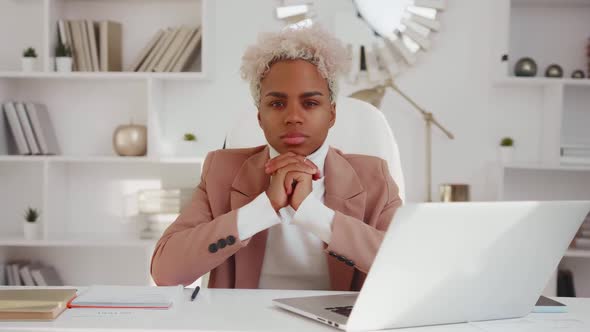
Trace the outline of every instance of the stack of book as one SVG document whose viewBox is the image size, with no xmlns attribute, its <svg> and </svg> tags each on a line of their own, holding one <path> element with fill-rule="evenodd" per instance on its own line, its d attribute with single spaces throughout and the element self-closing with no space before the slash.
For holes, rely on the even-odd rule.
<svg viewBox="0 0 590 332">
<path fill-rule="evenodd" d="M 58 20 L 58 35 L 61 42 L 71 48 L 73 55 L 73 71 L 89 71 L 93 72 L 122 71 L 122 26 L 120 23 L 106 20 L 97 22 L 89 20 Z"/>
<path fill-rule="evenodd" d="M 141 51 L 129 69 L 130 71 L 145 72 L 181 72 L 186 70 L 194 61 L 199 52 L 198 52 L 201 40 L 201 31 L 200 27 L 192 27 L 183 25 L 179 27 L 172 27 L 165 29 L 161 29 L 155 33 L 151 39 Z"/>
<path fill-rule="evenodd" d="M 575 237 L 572 243 L 571 247 L 579 249 L 590 250 L 590 212 L 586 217 L 586 218 Z"/>
<path fill-rule="evenodd" d="M 53 125 L 50 118 L 46 105 L 28 102 L 7 102 L 2 105 L 3 111 L 0 117 L 0 155 L 18 154 L 19 155 L 57 155 L 61 153 Z"/>
<path fill-rule="evenodd" d="M 590 164 L 590 145 L 563 145 L 560 150 L 561 158 L 562 163 L 573 163 Z"/>
<path fill-rule="evenodd" d="M 13 260 L 15 261 L 10 261 L 5 264 L 0 264 L 0 286 L 4 285 L 13 286 L 64 286 L 63 281 L 54 267 L 38 263 L 30 263 L 29 261 L 21 260 Z"/>
<path fill-rule="evenodd" d="M 144 227 L 141 233 L 141 238 L 146 239 L 154 239 L 159 238 L 162 234 L 178 217 L 181 211 L 191 200 L 193 188 L 181 188 L 179 189 L 145 190 L 139 192 L 138 197 L 139 213 L 143 215 Z"/>
<path fill-rule="evenodd" d="M 67 306 L 76 296 L 77 289 L 0 289 L 0 320 L 31 320 L 35 321 L 40 320 L 53 320 L 66 310 Z"/>
</svg>

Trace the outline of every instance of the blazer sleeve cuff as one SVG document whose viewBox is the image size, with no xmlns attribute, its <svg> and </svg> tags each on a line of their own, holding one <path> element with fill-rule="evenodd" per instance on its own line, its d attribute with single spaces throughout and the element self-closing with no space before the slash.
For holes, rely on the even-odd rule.
<svg viewBox="0 0 590 332">
<path fill-rule="evenodd" d="M 280 223 L 279 217 L 275 211 L 268 197 L 264 191 L 253 200 L 253 201 L 237 210 L 237 225 L 239 238 L 242 241 L 251 237 L 255 234 L 276 224 Z"/>
<path fill-rule="evenodd" d="M 331 209 L 324 205 L 321 201 L 311 194 L 310 193 L 303 201 L 293 216 L 293 223 L 300 226 L 319 237 L 323 241 L 328 244 L 329 244 L 332 234 L 332 225 L 335 214 L 334 210 Z"/>
</svg>

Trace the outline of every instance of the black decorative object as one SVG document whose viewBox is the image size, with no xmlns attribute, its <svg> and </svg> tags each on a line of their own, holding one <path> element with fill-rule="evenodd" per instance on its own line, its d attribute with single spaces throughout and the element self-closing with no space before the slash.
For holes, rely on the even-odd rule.
<svg viewBox="0 0 590 332">
<path fill-rule="evenodd" d="M 581 79 L 585 78 L 585 74 L 584 71 L 580 70 L 576 70 L 572 73 L 571 77 L 575 79 Z"/>
<path fill-rule="evenodd" d="M 537 72 L 537 65 L 535 61 L 531 58 L 527 57 L 519 59 L 515 65 L 514 72 L 515 76 L 522 77 L 532 77 L 536 76 Z"/>
<path fill-rule="evenodd" d="M 556 64 L 550 64 L 552 65 L 548 66 L 545 72 L 545 76 L 551 78 L 559 78 L 563 77 L 563 71 L 562 67 Z"/>
</svg>

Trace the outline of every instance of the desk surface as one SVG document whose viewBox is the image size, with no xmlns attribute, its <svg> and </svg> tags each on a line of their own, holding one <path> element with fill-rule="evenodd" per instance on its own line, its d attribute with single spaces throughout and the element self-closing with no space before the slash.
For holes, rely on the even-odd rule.
<svg viewBox="0 0 590 332">
<path fill-rule="evenodd" d="M 0 322 L 0 331 L 98 331 L 109 330 L 132 331 L 147 330 L 170 331 L 188 330 L 199 331 L 340 331 L 333 328 L 275 307 L 271 303 L 272 299 L 282 297 L 308 296 L 332 294 L 337 292 L 309 291 L 202 289 L 193 303 L 189 301 L 191 289 L 185 289 L 184 298 L 168 310 L 115 310 L 93 309 L 68 309 L 54 321 L 46 322 L 28 322 L 8 321 Z M 540 331 L 541 326 L 543 331 L 590 331 L 590 299 L 568 298 L 557 299 L 569 306 L 569 312 L 562 314 L 531 314 L 524 318 L 516 320 L 504 320 L 492 322 L 448 325 L 396 330 L 414 332 L 452 332 Z"/>
</svg>

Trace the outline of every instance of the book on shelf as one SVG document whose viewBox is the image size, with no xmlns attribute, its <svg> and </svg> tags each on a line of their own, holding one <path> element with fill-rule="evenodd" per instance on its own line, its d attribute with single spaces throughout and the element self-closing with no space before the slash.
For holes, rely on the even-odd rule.
<svg viewBox="0 0 590 332">
<path fill-rule="evenodd" d="M 588 145 L 565 145 L 560 148 L 560 155 L 563 157 L 575 157 L 586 158 L 590 159 L 590 144 Z"/>
<path fill-rule="evenodd" d="M 98 72 L 100 69 L 99 61 L 98 57 L 97 36 L 95 24 L 92 20 L 84 20 L 85 25 L 86 23 L 86 28 L 90 58 L 93 72 Z"/>
<path fill-rule="evenodd" d="M 192 37 L 176 63 L 175 64 L 172 70 L 174 72 L 180 72 L 185 71 L 192 61 L 195 59 L 199 52 L 198 52 L 201 40 L 201 29 L 198 29 Z"/>
<path fill-rule="evenodd" d="M 73 42 L 73 46 L 74 62 L 77 63 L 77 71 L 88 71 L 88 69 L 85 58 L 86 59 L 82 33 L 81 26 L 80 22 L 76 20 L 68 21 L 71 28 Z"/>
<path fill-rule="evenodd" d="M 43 104 L 27 102 L 25 104 L 26 111 L 28 115 L 36 138 L 42 154 L 47 155 L 57 155 L 61 154 L 60 146 L 59 146 L 55 130 L 50 117 L 47 107 Z"/>
<path fill-rule="evenodd" d="M 0 270 L 4 270 L 4 278 L 0 284 L 0 285 L 19 286 L 63 286 L 64 284 L 57 270 L 52 266 L 45 265 L 40 263 L 31 263 L 25 260 L 15 260 L 7 262 L 5 265 L 0 265 Z"/>
<path fill-rule="evenodd" d="M 34 135 L 32 126 L 23 103 L 17 102 L 15 104 L 18 117 L 22 128 L 25 135 L 26 141 L 32 155 L 37 155 L 41 154 L 37 141 Z"/>
<path fill-rule="evenodd" d="M 82 20 L 58 20 L 58 35 L 62 41 L 65 40 L 72 50 L 73 56 L 73 66 L 75 71 L 105 72 L 110 71 L 122 71 L 122 27 L 121 23 L 109 20 L 96 21 L 86 19 Z"/>
<path fill-rule="evenodd" d="M 172 38 L 171 38 L 169 46 L 163 52 L 161 57 L 153 69 L 154 72 L 164 72 L 172 58 L 180 46 L 180 44 L 184 38 L 188 29 L 187 27 L 183 26 L 182 27 L 176 28 Z"/>
<path fill-rule="evenodd" d="M 92 62 L 92 58 L 90 48 L 90 41 L 88 37 L 89 31 L 88 33 L 88 28 L 85 20 L 79 20 L 78 22 L 80 29 L 81 33 L 83 53 L 85 66 L 86 70 L 84 71 L 94 71 L 94 70 Z"/>
<path fill-rule="evenodd" d="M 6 265 L 0 263 L 0 286 L 3 286 L 7 285 L 6 272 Z"/>
<path fill-rule="evenodd" d="M 62 20 L 58 20 L 57 24 L 58 28 L 58 35 L 60 43 L 70 48 L 72 52 L 72 70 L 77 71 L 77 63 L 74 55 L 73 42 L 71 34 L 71 28 L 68 21 Z"/>
<path fill-rule="evenodd" d="M 185 27 L 185 33 L 178 47 L 175 49 L 174 54 L 166 67 L 163 71 L 169 72 L 173 70 L 174 66 L 178 60 L 182 55 L 183 51 L 185 47 L 190 41 L 190 40 L 194 34 L 198 31 L 198 28 L 195 28 Z"/>
<path fill-rule="evenodd" d="M 13 137 L 16 144 L 16 149 L 20 155 L 27 155 L 31 154 L 31 152 L 26 141 L 25 134 L 18 117 L 15 105 L 13 102 L 7 102 L 3 104 L 3 109 L 11 132 Z"/>
<path fill-rule="evenodd" d="M 0 104 L 0 155 L 12 155 L 19 154 L 14 136 L 13 136 L 11 127 L 8 121 L 8 116 L 6 111 L 4 111 L 4 106 Z"/>
<path fill-rule="evenodd" d="M 138 56 L 129 69 L 131 71 L 140 71 L 141 66 L 164 34 L 166 32 L 160 28 L 148 43 L 141 51 Z"/>
<path fill-rule="evenodd" d="M 195 58 L 201 38 L 200 28 L 183 25 L 179 27 L 170 27 L 158 30 L 138 55 L 130 69 L 134 71 L 145 72 L 179 72 L 184 70 Z"/>
<path fill-rule="evenodd" d="M 99 21 L 99 29 L 100 71 L 104 72 L 117 71 L 122 71 L 122 27 L 121 23 L 108 20 Z"/>
<path fill-rule="evenodd" d="M 178 33 L 179 29 L 177 28 L 171 28 L 169 33 L 167 34 L 165 38 L 159 46 L 153 60 L 146 69 L 146 71 L 151 72 L 153 71 L 160 62 L 165 52 L 169 49 L 170 45 L 175 37 Z"/>
<path fill-rule="evenodd" d="M 69 302 L 76 297 L 77 289 L 0 289 L 0 320 L 51 320 L 56 318 L 66 309 Z"/>
</svg>

